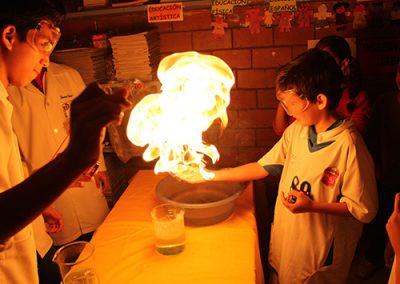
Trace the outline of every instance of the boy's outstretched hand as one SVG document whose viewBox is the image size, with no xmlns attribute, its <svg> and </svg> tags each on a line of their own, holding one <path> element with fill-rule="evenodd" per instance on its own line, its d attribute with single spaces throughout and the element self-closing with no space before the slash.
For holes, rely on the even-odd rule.
<svg viewBox="0 0 400 284">
<path fill-rule="evenodd" d="M 211 180 L 215 175 L 213 172 L 205 169 L 201 172 L 199 168 L 197 167 L 186 167 L 188 168 L 184 171 L 178 171 L 177 173 L 171 174 L 176 178 L 192 184 L 201 183 Z M 206 177 L 204 176 L 202 175 L 206 175 Z"/>
<path fill-rule="evenodd" d="M 123 110 L 131 107 L 130 103 L 127 99 L 127 90 L 123 88 L 119 89 L 108 95 L 101 89 L 97 83 L 92 83 L 71 103 L 71 117 L 70 142 L 66 152 L 68 152 L 76 159 L 76 163 L 80 164 L 86 168 L 94 164 L 98 159 L 101 147 L 101 143 L 104 138 L 105 132 L 105 126 L 111 123 L 119 124 L 121 119 L 121 114 Z"/>
</svg>

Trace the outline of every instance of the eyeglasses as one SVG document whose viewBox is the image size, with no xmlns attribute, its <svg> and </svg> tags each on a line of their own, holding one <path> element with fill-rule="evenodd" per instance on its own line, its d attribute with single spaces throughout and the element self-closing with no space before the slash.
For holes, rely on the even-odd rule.
<svg viewBox="0 0 400 284">
<path fill-rule="evenodd" d="M 30 46 L 39 52 L 46 55 L 50 55 L 54 49 L 61 35 L 60 29 L 49 22 L 45 20 L 41 20 L 35 27 L 33 33 L 28 33 L 27 37 L 27 41 Z"/>
<path fill-rule="evenodd" d="M 284 109 L 288 115 L 292 116 L 297 115 L 303 112 L 308 108 L 309 104 L 309 100 L 303 95 L 298 95 L 294 89 L 290 89 L 278 93 L 277 98 Z"/>
</svg>

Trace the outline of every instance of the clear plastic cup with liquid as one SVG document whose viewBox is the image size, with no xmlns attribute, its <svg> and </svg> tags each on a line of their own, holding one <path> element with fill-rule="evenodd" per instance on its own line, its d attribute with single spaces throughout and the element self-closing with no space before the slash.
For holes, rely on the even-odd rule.
<svg viewBox="0 0 400 284">
<path fill-rule="evenodd" d="M 185 247 L 185 238 L 184 215 L 184 208 L 171 204 L 162 204 L 153 208 L 151 215 L 154 227 L 155 245 L 158 252 L 164 255 L 173 255 L 181 253 Z"/>
<path fill-rule="evenodd" d="M 55 254 L 53 258 L 53 262 L 57 263 L 59 267 L 62 279 L 62 284 L 99 284 L 99 282 L 94 266 L 93 256 L 94 252 L 94 245 L 88 242 L 84 241 L 77 241 L 65 245 L 58 249 Z"/>
</svg>

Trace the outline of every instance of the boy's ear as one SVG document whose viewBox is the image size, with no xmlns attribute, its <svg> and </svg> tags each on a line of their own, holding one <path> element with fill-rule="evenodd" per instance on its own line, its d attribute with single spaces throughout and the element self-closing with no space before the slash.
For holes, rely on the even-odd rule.
<svg viewBox="0 0 400 284">
<path fill-rule="evenodd" d="M 11 50 L 11 49 L 16 37 L 17 37 L 17 32 L 15 26 L 11 25 L 7 25 L 2 31 L 1 36 L 1 44 L 9 50 Z"/>
<path fill-rule="evenodd" d="M 317 106 L 319 110 L 323 110 L 323 109 L 327 108 L 328 104 L 328 100 L 326 95 L 321 93 L 317 95 L 317 101 L 316 99 Z"/>
</svg>

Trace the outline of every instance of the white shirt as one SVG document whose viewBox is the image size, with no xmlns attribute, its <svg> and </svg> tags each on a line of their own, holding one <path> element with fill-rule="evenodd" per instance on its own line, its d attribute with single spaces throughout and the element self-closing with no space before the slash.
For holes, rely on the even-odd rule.
<svg viewBox="0 0 400 284">
<path fill-rule="evenodd" d="M 44 82 L 45 95 L 31 84 L 24 88 L 9 87 L 8 91 L 10 95 L 10 102 L 14 105 L 13 122 L 14 129 L 17 134 L 22 156 L 30 172 L 41 167 L 53 158 L 58 153 L 62 152 L 68 144 L 69 110 L 71 101 L 82 92 L 85 87 L 83 80 L 77 71 L 67 66 L 51 63 L 45 75 Z M 64 220 L 64 227 L 62 231 L 51 235 L 56 245 L 61 245 L 71 241 L 83 234 L 94 231 L 107 215 L 109 210 L 106 200 L 100 189 L 96 187 L 94 180 L 86 183 L 84 188 L 69 188 L 58 198 L 52 206 L 61 213 Z M 103 157 L 101 157 L 102 164 L 100 168 L 105 169 Z"/>
<path fill-rule="evenodd" d="M 23 229 L 4 243 L 0 243 L 0 283 L 14 284 L 38 283 L 36 256 L 35 248 L 31 226 L 29 225 Z M 8 93 L 0 81 L 0 142 L 1 146 L 0 157 L 0 192 L 3 192 L 19 183 L 23 180 L 23 170 L 19 151 L 17 141 L 12 129 L 11 119 L 13 108 L 7 99 Z M 7 218 L 7 216 L 2 216 L 2 218 Z"/>
<path fill-rule="evenodd" d="M 269 262 L 277 272 L 280 284 L 313 283 L 344 283 L 346 279 L 362 229 L 362 223 L 371 221 L 377 212 L 377 195 L 373 164 L 372 160 L 362 139 L 351 121 L 345 120 L 337 127 L 319 134 L 314 142 L 319 145 L 331 141 L 335 141 L 322 148 L 315 147 L 310 149 L 309 144 L 309 127 L 304 127 L 297 120 L 289 126 L 280 140 L 258 163 L 268 170 L 268 166 L 279 165 L 283 167 L 276 204 L 273 224 L 271 228 L 271 236 Z M 309 182 L 311 196 L 314 201 L 331 203 L 338 202 L 345 202 L 353 217 L 336 216 L 331 214 L 313 213 L 307 213 L 293 214 L 282 204 L 281 191 L 287 195 L 292 187 L 292 181 L 299 190 L 302 185 L 305 190 Z"/>
</svg>

